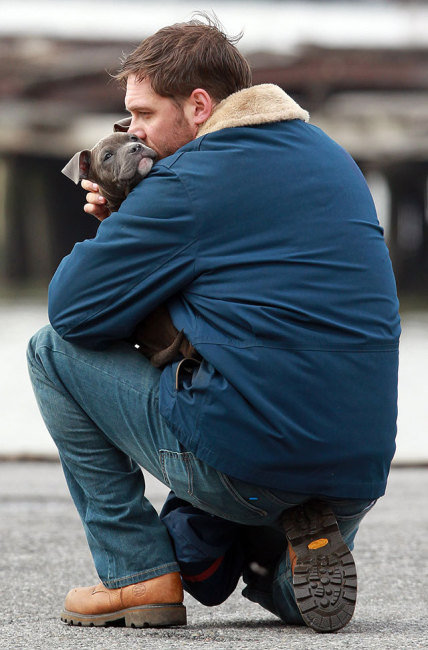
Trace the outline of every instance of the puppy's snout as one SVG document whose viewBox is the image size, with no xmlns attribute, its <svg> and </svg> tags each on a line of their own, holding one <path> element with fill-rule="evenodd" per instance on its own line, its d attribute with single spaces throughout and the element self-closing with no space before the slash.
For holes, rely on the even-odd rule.
<svg viewBox="0 0 428 650">
<path fill-rule="evenodd" d="M 130 152 L 132 153 L 136 153 L 142 150 L 142 145 L 139 143 L 134 143 L 131 147 Z"/>
</svg>

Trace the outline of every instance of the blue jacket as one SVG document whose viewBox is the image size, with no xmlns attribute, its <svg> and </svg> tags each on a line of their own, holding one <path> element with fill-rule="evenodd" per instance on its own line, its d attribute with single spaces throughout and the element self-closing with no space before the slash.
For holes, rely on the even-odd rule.
<svg viewBox="0 0 428 650">
<path fill-rule="evenodd" d="M 274 122 L 259 116 L 247 118 L 244 105 L 237 123 L 230 111 L 232 128 L 219 118 L 210 131 L 156 164 L 148 177 L 133 190 L 117 212 L 100 224 L 96 238 L 76 244 L 71 254 L 62 261 L 50 285 L 49 311 L 52 325 L 65 340 L 93 348 L 106 348 L 112 341 L 129 338 L 137 324 L 158 305 L 167 301 L 172 320 L 205 359 L 192 375 L 179 375 L 176 362 L 164 368 L 160 382 L 160 411 L 184 447 L 215 468 L 248 482 L 292 492 L 351 498 L 375 498 L 383 494 L 396 440 L 398 345 L 400 330 L 395 283 L 389 256 L 365 180 L 351 157 L 322 131 L 299 118 L 300 112 L 285 112 L 288 119 Z M 263 94 L 262 87 L 255 87 L 246 92 Z"/>
</svg>

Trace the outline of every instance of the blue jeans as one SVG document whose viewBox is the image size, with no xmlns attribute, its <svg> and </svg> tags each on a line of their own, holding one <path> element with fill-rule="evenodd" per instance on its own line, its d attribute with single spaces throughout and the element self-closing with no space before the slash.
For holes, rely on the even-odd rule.
<svg viewBox="0 0 428 650">
<path fill-rule="evenodd" d="M 49 431 L 57 447 L 69 489 L 82 521 L 96 569 L 102 582 L 109 588 L 116 588 L 180 570 L 168 530 L 144 495 L 145 484 L 141 466 L 170 488 L 178 497 L 206 512 L 237 523 L 252 526 L 274 526 L 281 513 L 286 509 L 311 497 L 262 488 L 227 476 L 202 462 L 182 447 L 160 414 L 158 400 L 160 372 L 129 344 L 121 341 L 105 351 L 88 350 L 62 340 L 48 325 L 34 335 L 28 346 L 29 370 L 39 408 Z M 339 501 L 334 508 L 351 519 L 339 520 L 346 542 L 351 546 L 368 501 Z"/>
</svg>

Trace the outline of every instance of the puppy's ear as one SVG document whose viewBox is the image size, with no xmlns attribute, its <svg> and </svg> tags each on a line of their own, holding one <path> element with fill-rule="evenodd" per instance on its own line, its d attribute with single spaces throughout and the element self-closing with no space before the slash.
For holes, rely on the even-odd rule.
<svg viewBox="0 0 428 650">
<path fill-rule="evenodd" d="M 91 150 L 83 150 L 75 154 L 62 170 L 62 173 L 77 184 L 80 180 L 89 178 L 91 154 Z"/>
<path fill-rule="evenodd" d="M 128 132 L 129 127 L 131 124 L 132 117 L 128 117 L 116 122 L 113 126 L 114 133 L 115 132 Z"/>
</svg>

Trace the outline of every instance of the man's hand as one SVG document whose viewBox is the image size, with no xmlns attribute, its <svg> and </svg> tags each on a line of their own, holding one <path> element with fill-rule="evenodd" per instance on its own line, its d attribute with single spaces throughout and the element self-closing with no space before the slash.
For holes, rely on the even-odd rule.
<svg viewBox="0 0 428 650">
<path fill-rule="evenodd" d="M 111 213 L 109 209 L 106 205 L 106 199 L 100 194 L 98 185 L 88 180 L 81 180 L 81 186 L 89 192 L 86 196 L 87 202 L 84 207 L 85 212 L 92 215 L 101 221 L 108 217 Z"/>
</svg>

